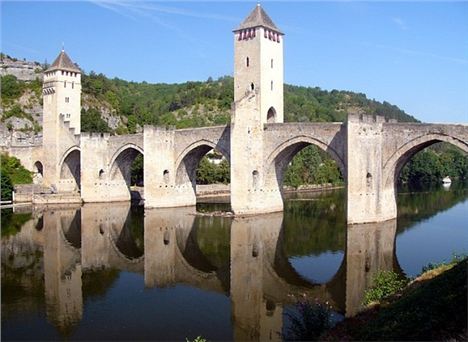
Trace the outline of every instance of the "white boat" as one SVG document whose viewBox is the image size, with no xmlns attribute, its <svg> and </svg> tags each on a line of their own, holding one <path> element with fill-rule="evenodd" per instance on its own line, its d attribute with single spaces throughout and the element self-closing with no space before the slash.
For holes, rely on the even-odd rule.
<svg viewBox="0 0 468 342">
<path fill-rule="evenodd" d="M 451 184 L 452 181 L 451 181 L 450 177 L 447 176 L 443 178 L 442 182 L 445 184 Z"/>
</svg>

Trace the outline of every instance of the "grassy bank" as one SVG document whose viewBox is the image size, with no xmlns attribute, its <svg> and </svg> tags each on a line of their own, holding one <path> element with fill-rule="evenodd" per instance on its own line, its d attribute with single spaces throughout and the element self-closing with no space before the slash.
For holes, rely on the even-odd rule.
<svg viewBox="0 0 468 342">
<path fill-rule="evenodd" d="M 428 270 L 407 285 L 402 291 L 371 306 L 359 315 L 345 320 L 320 339 L 327 340 L 417 340 L 421 341 L 434 340 L 466 340 L 467 336 L 467 274 L 468 260 L 466 257 L 454 263 L 439 265 L 432 269 Z"/>
</svg>

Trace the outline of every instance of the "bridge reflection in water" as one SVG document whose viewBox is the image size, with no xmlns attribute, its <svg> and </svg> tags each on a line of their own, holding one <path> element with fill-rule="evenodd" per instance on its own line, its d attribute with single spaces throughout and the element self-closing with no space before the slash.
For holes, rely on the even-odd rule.
<svg viewBox="0 0 468 342">
<path fill-rule="evenodd" d="M 142 210 L 127 203 L 114 203 L 110 205 L 87 204 L 76 208 L 59 208 L 33 213 L 34 218 L 13 238 L 17 241 L 26 238 L 43 247 L 46 312 L 49 320 L 66 336 L 83 317 L 83 288 L 86 275 L 101 270 L 114 270 L 143 273 L 146 288 L 161 288 L 184 284 L 229 296 L 231 301 L 231 314 L 235 340 L 273 340 L 281 338 L 276 332 L 281 331 L 283 323 L 283 309 L 297 300 L 302 295 L 328 302 L 339 312 L 351 316 L 360 311 L 363 294 L 376 270 L 394 270 L 401 272 L 395 259 L 396 220 L 376 224 L 354 225 L 347 228 L 345 255 L 336 273 L 327 283 L 319 284 L 302 277 L 291 264 L 285 249 L 285 231 L 283 225 L 283 213 L 241 218 L 197 217 L 194 208 L 162 209 Z M 218 231 L 208 231 L 216 220 Z"/>
</svg>

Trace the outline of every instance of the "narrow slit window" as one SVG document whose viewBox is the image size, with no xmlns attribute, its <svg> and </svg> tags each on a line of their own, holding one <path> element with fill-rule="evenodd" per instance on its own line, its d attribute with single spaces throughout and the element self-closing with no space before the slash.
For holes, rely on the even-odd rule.
<svg viewBox="0 0 468 342">
<path fill-rule="evenodd" d="M 249 57 L 247 57 L 246 60 L 246 66 L 249 67 L 250 65 Z"/>
</svg>

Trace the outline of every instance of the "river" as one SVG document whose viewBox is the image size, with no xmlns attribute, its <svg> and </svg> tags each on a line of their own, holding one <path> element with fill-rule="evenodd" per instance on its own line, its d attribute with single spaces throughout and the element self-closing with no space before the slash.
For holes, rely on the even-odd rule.
<svg viewBox="0 0 468 342">
<path fill-rule="evenodd" d="M 330 304 L 338 317 L 351 316 L 360 311 L 364 293 L 377 270 L 392 270 L 408 277 L 415 277 L 425 265 L 451 259 L 453 253 L 468 253 L 468 187 L 455 184 L 448 190 L 441 187 L 400 190 L 398 196 L 398 219 L 376 224 L 346 226 L 345 216 L 345 194 L 343 190 L 288 195 L 284 213 L 235 218 L 195 215 L 195 208 L 148 210 L 127 203 L 89 204 L 79 207 L 65 206 L 40 209 L 2 210 L 1 288 L 2 292 L 2 340 L 22 339 L 37 340 L 77 339 L 86 340 L 178 340 L 193 339 L 200 335 L 209 340 L 278 340 L 288 321 L 286 312 L 294 309 L 294 303 L 303 296 Z M 228 204 L 205 203 L 196 205 L 200 213 L 229 208 Z"/>
</svg>

